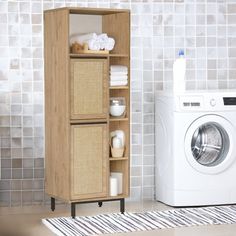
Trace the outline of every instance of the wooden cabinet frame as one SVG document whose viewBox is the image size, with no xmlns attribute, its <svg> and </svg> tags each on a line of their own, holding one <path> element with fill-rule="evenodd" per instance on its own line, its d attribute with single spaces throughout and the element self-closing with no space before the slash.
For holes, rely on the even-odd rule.
<svg viewBox="0 0 236 236">
<path fill-rule="evenodd" d="M 125 9 L 67 8 L 63 8 L 47 10 L 44 13 L 44 25 L 45 91 L 45 191 L 51 198 L 51 209 L 55 210 L 55 198 L 71 203 L 71 211 L 72 217 L 75 217 L 75 206 L 77 203 L 96 202 L 101 206 L 104 201 L 120 200 L 120 209 L 123 214 L 124 210 L 124 199 L 129 196 L 129 191 L 130 179 L 129 175 L 130 161 L 130 92 L 130 11 Z M 97 16 L 101 19 L 99 28 L 110 36 L 115 38 L 116 43 L 114 49 L 108 54 L 74 54 L 70 52 L 70 26 L 71 15 L 82 15 L 89 20 L 90 15 Z M 101 184 L 92 191 L 93 182 L 93 178 L 86 180 L 86 160 L 80 158 L 86 155 L 86 144 L 85 140 L 76 140 L 76 134 L 81 127 L 89 129 L 93 127 L 98 136 L 103 133 L 103 143 L 99 137 L 102 148 L 99 152 L 99 158 L 94 158 L 88 153 L 89 161 L 98 161 L 100 166 L 99 172 L 96 173 Z M 110 132 L 116 129 L 123 129 L 126 135 L 126 144 L 124 157 L 118 158 L 112 158 L 109 151 L 110 148 L 109 143 Z M 128 66 L 128 85 L 113 88 L 109 86 L 109 66 L 113 64 Z M 123 96 L 126 100 L 126 113 L 125 117 L 119 118 L 109 116 L 109 97 L 113 96 Z M 123 193 L 112 198 L 109 194 L 109 175 L 112 171 L 122 172 L 124 177 L 123 182 Z M 83 69 L 79 71 L 75 78 L 73 67 L 77 62 L 90 63 L 95 63 L 93 68 L 84 75 L 78 84 L 77 77 Z M 93 76 L 97 79 L 96 81 L 99 91 L 94 90 L 90 88 L 86 91 L 86 77 L 90 84 L 93 82 L 89 76 Z M 88 189 L 76 184 L 80 179 L 88 182 Z M 91 135 L 87 143 L 90 145 L 96 140 L 96 135 Z M 80 27 L 85 22 L 75 22 L 76 27 Z M 87 168 L 93 169 L 95 165 L 90 163 Z M 78 169 L 80 173 L 76 172 L 75 165 L 80 165 Z M 87 109 L 86 101 L 90 106 L 94 109 Z M 92 70 L 96 67 L 98 71 L 98 75 Z M 80 96 L 84 96 L 84 100 L 80 100 Z M 81 154 L 77 146 L 81 148 Z M 78 95 L 74 90 L 79 91 Z M 96 153 L 93 149 L 91 153 Z M 95 103 L 96 98 L 99 102 Z"/>
</svg>

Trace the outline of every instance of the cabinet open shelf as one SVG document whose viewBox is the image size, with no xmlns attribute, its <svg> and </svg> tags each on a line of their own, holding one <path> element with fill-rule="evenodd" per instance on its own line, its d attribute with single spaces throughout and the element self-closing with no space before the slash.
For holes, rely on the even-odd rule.
<svg viewBox="0 0 236 236">
<path fill-rule="evenodd" d="M 117 161 L 128 160 L 128 157 L 118 157 L 120 158 L 114 157 L 109 157 L 109 160 L 112 161 Z"/>
<path fill-rule="evenodd" d="M 72 58 L 89 57 L 109 57 L 116 58 L 114 57 L 120 58 L 118 57 L 124 58 L 128 58 L 130 57 L 126 54 L 113 54 L 97 53 L 87 53 L 89 54 L 83 53 L 70 53 L 70 57 Z"/>
<path fill-rule="evenodd" d="M 127 90 L 130 88 L 127 86 L 110 86 L 109 89 L 112 90 L 119 90 L 122 89 Z"/>
<path fill-rule="evenodd" d="M 129 58 L 129 55 L 127 54 L 109 54 L 110 57 L 122 57 Z"/>
<path fill-rule="evenodd" d="M 105 58 L 109 57 L 109 54 L 102 54 L 96 53 L 98 54 L 94 53 L 92 54 L 80 53 L 76 54 L 74 53 L 70 53 L 70 57 L 73 58 Z"/>
<path fill-rule="evenodd" d="M 110 117 L 109 121 L 111 122 L 120 121 L 128 121 L 129 120 L 128 117 L 120 118 L 116 118 Z"/>
</svg>

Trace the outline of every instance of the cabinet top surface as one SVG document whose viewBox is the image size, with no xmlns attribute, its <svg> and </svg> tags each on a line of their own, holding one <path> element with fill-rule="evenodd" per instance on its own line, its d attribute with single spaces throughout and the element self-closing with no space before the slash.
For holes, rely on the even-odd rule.
<svg viewBox="0 0 236 236">
<path fill-rule="evenodd" d="M 57 8 L 43 11 L 46 13 L 46 12 L 59 11 L 68 11 L 68 13 L 73 14 L 81 14 L 98 15 L 104 15 L 120 13 L 130 13 L 130 10 L 128 9 L 120 9 L 102 8 L 87 8 L 69 7 L 65 7 L 61 8 Z"/>
</svg>

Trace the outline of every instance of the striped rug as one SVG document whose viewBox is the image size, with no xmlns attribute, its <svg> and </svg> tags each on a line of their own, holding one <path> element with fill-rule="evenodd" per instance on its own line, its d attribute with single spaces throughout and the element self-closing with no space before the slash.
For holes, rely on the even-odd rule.
<svg viewBox="0 0 236 236">
<path fill-rule="evenodd" d="M 60 236 L 83 236 L 130 232 L 161 229 L 166 229 L 185 226 L 215 225 L 224 224 L 231 224 L 236 223 L 236 205 L 231 205 L 229 206 L 206 207 L 200 208 L 181 208 L 162 211 L 153 211 L 141 213 L 126 213 L 123 215 L 119 213 L 96 215 L 98 216 L 80 216 L 73 219 L 70 217 L 53 218 L 49 219 L 42 219 L 43 223 L 57 235 Z"/>
</svg>

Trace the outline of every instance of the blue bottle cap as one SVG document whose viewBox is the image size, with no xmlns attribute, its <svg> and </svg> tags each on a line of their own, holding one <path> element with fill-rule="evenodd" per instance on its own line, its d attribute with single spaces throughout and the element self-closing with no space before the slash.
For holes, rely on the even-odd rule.
<svg viewBox="0 0 236 236">
<path fill-rule="evenodd" d="M 182 49 L 180 50 L 179 51 L 179 56 L 184 56 L 184 50 Z"/>
</svg>

